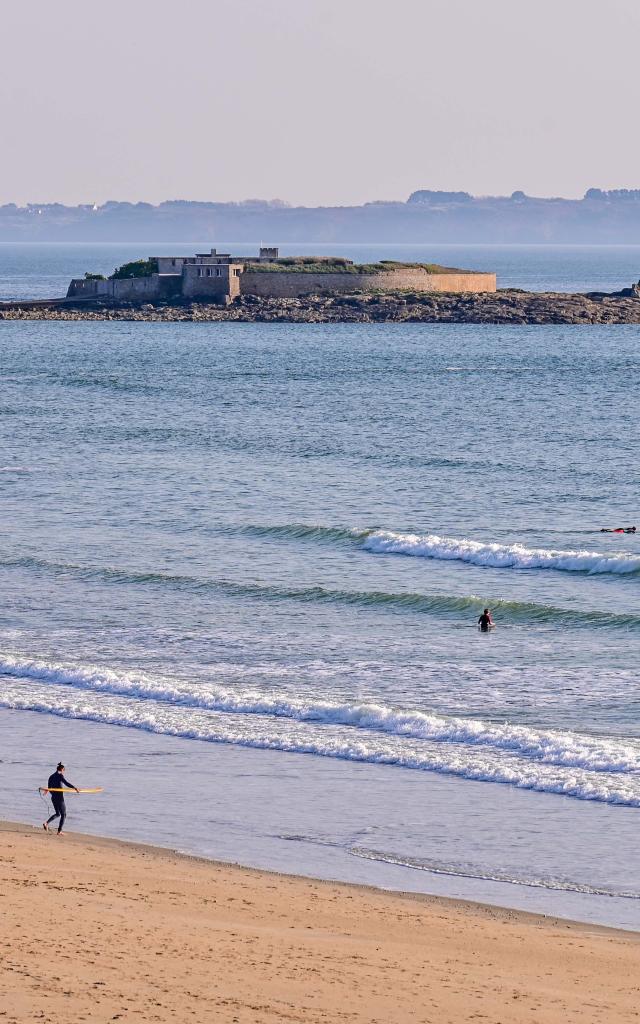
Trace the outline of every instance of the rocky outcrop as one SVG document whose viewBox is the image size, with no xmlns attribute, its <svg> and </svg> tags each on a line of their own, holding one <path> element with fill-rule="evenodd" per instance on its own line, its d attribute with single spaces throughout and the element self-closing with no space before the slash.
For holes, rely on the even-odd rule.
<svg viewBox="0 0 640 1024">
<path fill-rule="evenodd" d="M 240 322 L 353 323 L 391 323 L 549 324 L 640 324 L 640 301 L 634 288 L 615 294 L 534 293 L 514 289 L 488 293 L 389 293 L 277 298 L 240 297 L 230 306 L 196 303 L 162 303 L 138 305 L 74 304 L 64 302 L 48 305 L 0 305 L 0 320 L 91 320 Z"/>
</svg>

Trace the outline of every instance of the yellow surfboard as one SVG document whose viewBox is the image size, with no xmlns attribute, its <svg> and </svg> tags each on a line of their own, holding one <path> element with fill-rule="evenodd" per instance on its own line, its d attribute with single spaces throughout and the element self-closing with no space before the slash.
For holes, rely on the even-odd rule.
<svg viewBox="0 0 640 1024">
<path fill-rule="evenodd" d="M 78 793 L 97 793 L 103 791 L 103 787 L 89 788 L 82 788 L 77 791 L 73 789 L 61 788 L 52 788 L 40 787 L 40 792 L 47 793 L 69 793 L 73 794 Z"/>
</svg>

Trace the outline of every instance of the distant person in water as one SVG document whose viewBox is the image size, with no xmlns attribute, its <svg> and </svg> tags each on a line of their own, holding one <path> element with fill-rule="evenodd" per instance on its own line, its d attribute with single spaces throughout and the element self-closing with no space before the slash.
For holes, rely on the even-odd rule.
<svg viewBox="0 0 640 1024">
<path fill-rule="evenodd" d="M 66 817 L 66 806 L 63 792 L 50 792 L 54 812 L 43 824 L 43 829 L 49 832 L 49 824 L 59 817 L 60 819 L 57 831 L 58 835 L 62 832 Z M 50 790 L 71 789 L 79 792 L 78 788 L 69 782 L 64 776 L 64 764 L 58 763 L 56 771 L 49 777 L 47 787 Z"/>
<path fill-rule="evenodd" d="M 478 620 L 478 626 L 481 632 L 489 632 L 495 625 L 492 619 L 490 609 L 486 607 Z"/>
<path fill-rule="evenodd" d="M 614 533 L 635 534 L 637 529 L 635 525 L 630 527 L 608 528 L 601 528 L 600 532 L 609 533 Z"/>
</svg>

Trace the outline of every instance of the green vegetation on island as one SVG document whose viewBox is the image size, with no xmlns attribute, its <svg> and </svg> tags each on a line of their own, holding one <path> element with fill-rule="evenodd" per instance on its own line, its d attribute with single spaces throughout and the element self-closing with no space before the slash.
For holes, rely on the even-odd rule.
<svg viewBox="0 0 640 1024">
<path fill-rule="evenodd" d="M 110 275 L 110 279 L 117 279 L 138 278 L 150 276 L 158 272 L 158 263 L 156 258 L 148 258 L 129 262 L 124 264 L 116 269 L 112 275 Z"/>
<path fill-rule="evenodd" d="M 148 277 L 158 272 L 158 263 L 156 258 L 149 258 L 132 261 L 124 264 L 119 267 L 107 278 L 103 275 L 90 272 L 85 272 L 84 277 L 85 281 L 99 281 L 119 279 L 124 279 Z"/>
<path fill-rule="evenodd" d="M 338 257 L 297 256 L 280 258 L 272 262 L 254 262 L 247 258 L 244 272 L 267 273 L 347 274 L 356 275 L 376 274 L 401 270 L 421 270 L 430 274 L 442 274 L 461 273 L 458 269 L 431 263 L 407 262 L 387 260 L 371 263 L 354 263 L 346 258 Z M 159 272 L 157 259 L 149 258 L 136 260 L 120 265 L 108 279 L 115 280 L 147 277 Z M 86 272 L 83 277 L 88 281 L 107 280 L 103 275 Z"/>
<path fill-rule="evenodd" d="M 406 269 L 417 269 L 432 274 L 460 273 L 455 269 L 428 263 L 403 262 L 387 260 L 372 263 L 358 264 L 339 257 L 320 258 L 316 257 L 284 257 L 275 262 L 256 262 L 246 261 L 245 272 L 273 273 L 311 273 L 332 274 L 336 273 L 357 274 L 374 274 Z"/>
</svg>

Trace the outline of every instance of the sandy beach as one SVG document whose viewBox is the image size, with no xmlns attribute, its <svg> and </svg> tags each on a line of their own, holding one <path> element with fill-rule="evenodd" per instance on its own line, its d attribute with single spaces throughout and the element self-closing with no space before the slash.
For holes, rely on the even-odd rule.
<svg viewBox="0 0 640 1024">
<path fill-rule="evenodd" d="M 632 1021 L 638 1018 L 640 947 L 637 935 L 478 905 L 285 876 L 195 859 L 157 848 L 68 833 L 59 838 L 26 826 L 3 822 L 0 831 L 3 935 L 0 974 L 0 1019 L 15 1024 L 31 1021 L 212 1021 L 260 1024 L 273 1021 L 340 1022 L 500 1022 Z"/>
</svg>

